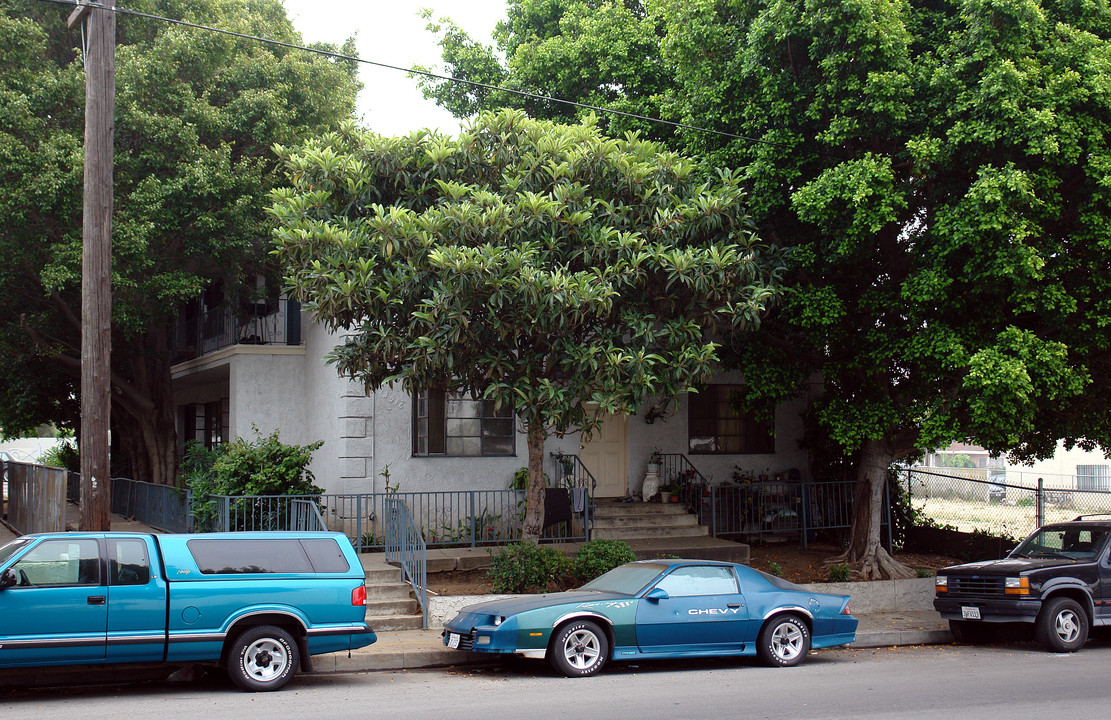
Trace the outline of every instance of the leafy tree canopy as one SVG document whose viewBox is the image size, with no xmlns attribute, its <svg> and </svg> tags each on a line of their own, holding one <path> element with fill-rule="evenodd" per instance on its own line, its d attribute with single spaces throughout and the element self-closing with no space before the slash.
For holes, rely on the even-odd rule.
<svg viewBox="0 0 1111 720">
<path fill-rule="evenodd" d="M 670 79 L 661 56 L 662 26 L 640 0 L 509 0 L 507 19 L 498 23 L 494 32 L 495 46 L 484 45 L 471 38 L 448 18 L 429 23 L 428 30 L 438 35 L 443 59 L 451 76 L 526 93 L 566 99 L 644 117 L 658 117 Z M 511 107 L 524 109 L 532 116 L 570 124 L 586 116 L 589 111 L 564 104 L 459 83 L 422 78 L 420 82 L 426 95 L 459 117 L 469 117 L 484 109 Z M 657 141 L 671 136 L 671 128 L 633 118 L 604 115 L 598 120 L 612 137 L 633 129 Z"/>
<path fill-rule="evenodd" d="M 204 288 L 221 281 L 230 294 L 266 271 L 267 220 L 263 208 L 267 192 L 278 183 L 273 143 L 289 143 L 352 116 L 358 84 L 352 64 L 248 40 L 121 14 L 117 20 L 113 268 L 113 438 L 132 459 L 134 475 L 163 483 L 173 479 L 176 454 L 169 370 L 169 331 L 182 301 L 195 299 Z M 72 8 L 27 0 L 10 0 L 0 10 L 0 254 L 0 370 L 9 381 L 0 385 L 0 424 L 13 433 L 46 422 L 76 425 L 79 403 L 81 233 L 84 108 L 84 79 L 78 31 L 66 28 L 65 20 Z M 128 5 L 136 10 L 295 43 L 300 41 L 279 0 L 136 0 Z"/>
<path fill-rule="evenodd" d="M 884 469 L 894 460 L 961 438 L 1024 459 L 1050 455 L 1058 440 L 1111 450 L 1111 424 L 1107 416 L 1111 307 L 1107 268 L 1111 252 L 1111 151 L 1108 146 L 1111 111 L 1111 12 L 1107 0 L 644 0 L 644 13 L 659 35 L 663 82 L 653 79 L 643 94 L 662 93 L 666 119 L 744 136 L 747 141 L 683 130 L 668 141 L 688 153 L 724 167 L 739 168 L 759 235 L 775 245 L 793 248 L 786 299 L 733 361 L 746 371 L 752 397 L 786 398 L 815 373 L 824 379 L 825 394 L 813 406 L 820 428 L 855 459 L 861 494 L 848 558 L 865 575 L 899 572 L 879 551 L 878 510 Z M 547 59 L 580 79 L 545 89 L 580 101 L 602 91 L 595 62 L 574 52 L 575 39 L 564 36 L 562 58 Z M 512 1 L 509 25 L 523 47 L 529 37 L 551 38 L 557 25 L 525 8 L 603 7 L 611 3 Z M 503 45 L 509 60 L 507 83 L 543 81 Z"/>
<path fill-rule="evenodd" d="M 277 251 L 295 293 L 319 321 L 347 336 L 332 357 L 342 373 L 363 381 L 370 390 L 396 381 L 409 390 L 440 389 L 467 392 L 515 409 L 529 436 L 530 501 L 526 532 L 542 504 L 541 448 L 546 433 L 590 428 L 601 413 L 632 412 L 650 393 L 671 397 L 709 376 L 718 355 L 717 339 L 755 328 L 776 298 L 782 258 L 764 248 L 749 225 L 737 176 L 729 171 L 715 174 L 646 140 L 606 138 L 589 122 L 573 126 L 527 120 L 519 110 L 483 114 L 456 140 L 423 133 L 390 139 L 348 128 L 292 149 L 280 149 L 293 187 L 274 192 Z"/>
<path fill-rule="evenodd" d="M 1095 408 L 1107 399 L 1108 321 L 1109 199 L 1111 95 L 1106 92 L 1111 18 L 1106 1 L 972 0 L 948 3 L 847 1 L 830 4 L 810 1 L 744 2 L 660 2 L 668 29 L 665 51 L 677 81 L 685 120 L 753 137 L 761 142 L 719 142 L 709 135 L 687 135 L 688 146 L 720 163 L 743 168 L 761 230 L 781 244 L 795 247 L 791 296 L 765 328 L 764 342 L 748 346 L 740 362 L 755 374 L 772 359 L 778 374 L 764 372 L 765 392 L 784 392 L 796 379 L 817 371 L 825 378 L 826 393 L 814 408 L 827 432 L 858 458 L 858 478 L 875 488 L 866 509 L 877 514 L 883 468 L 896 460 L 965 436 L 988 448 L 1026 458 L 1051 455 L 1058 438 L 1111 448 L 1111 422 Z M 865 574 L 892 570 L 878 551 L 878 521 L 859 522 L 847 559 L 861 562 Z"/>
</svg>

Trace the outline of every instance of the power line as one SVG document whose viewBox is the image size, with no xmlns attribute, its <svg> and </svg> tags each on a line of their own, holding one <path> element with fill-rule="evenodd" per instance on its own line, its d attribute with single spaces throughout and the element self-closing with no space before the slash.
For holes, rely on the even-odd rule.
<svg viewBox="0 0 1111 720">
<path fill-rule="evenodd" d="M 83 4 L 95 8 L 106 9 L 119 14 L 124 14 L 259 42 L 280 47 L 312 53 L 339 60 L 354 62 L 422 76 L 437 80 L 467 85 L 472 87 L 515 95 L 534 100 L 551 102 L 605 114 L 614 115 L 676 128 L 711 134 L 727 138 L 784 148 L 791 148 L 787 144 L 764 140 L 704 127 L 637 114 L 521 90 L 507 88 L 471 80 L 443 75 L 424 70 L 394 65 L 262 37 L 189 22 L 97 2 L 82 2 L 78 0 L 38 0 L 42 2 L 74 6 Z"/>
</svg>

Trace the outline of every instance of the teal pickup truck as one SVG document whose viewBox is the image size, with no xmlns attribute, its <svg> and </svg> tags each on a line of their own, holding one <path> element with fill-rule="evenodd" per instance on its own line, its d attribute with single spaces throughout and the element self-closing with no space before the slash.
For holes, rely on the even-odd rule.
<svg viewBox="0 0 1111 720">
<path fill-rule="evenodd" d="M 377 638 L 365 621 L 366 586 L 364 572 L 350 541 L 340 533 L 220 533 L 191 535 L 81 532 L 26 535 L 0 547 L 0 673 L 3 668 L 120 663 L 218 664 L 225 668 L 233 682 L 247 691 L 279 690 L 299 670 L 312 671 L 311 655 L 356 649 L 372 644 Z"/>
</svg>

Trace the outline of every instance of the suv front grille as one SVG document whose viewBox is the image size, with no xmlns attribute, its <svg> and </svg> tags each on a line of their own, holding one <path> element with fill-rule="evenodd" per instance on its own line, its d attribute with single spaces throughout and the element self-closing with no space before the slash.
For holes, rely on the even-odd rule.
<svg viewBox="0 0 1111 720">
<path fill-rule="evenodd" d="M 954 594 L 984 596 L 1001 596 L 1005 594 L 1004 577 L 972 577 L 950 576 L 948 583 L 949 592 Z"/>
</svg>

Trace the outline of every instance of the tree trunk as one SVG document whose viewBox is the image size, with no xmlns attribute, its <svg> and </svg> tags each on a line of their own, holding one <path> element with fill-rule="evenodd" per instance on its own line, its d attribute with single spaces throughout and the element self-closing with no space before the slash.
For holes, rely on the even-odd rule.
<svg viewBox="0 0 1111 720">
<path fill-rule="evenodd" d="M 882 441 L 868 440 L 861 448 L 854 491 L 853 517 L 848 548 L 840 555 L 828 560 L 827 564 L 848 563 L 855 578 L 865 580 L 910 578 L 915 576 L 915 571 L 894 559 L 881 545 L 882 513 L 887 471 L 896 456 L 890 444 Z"/>
<path fill-rule="evenodd" d="M 117 361 L 126 382 L 118 384 L 113 395 L 115 401 L 113 409 L 114 431 L 119 433 L 118 443 L 126 452 L 128 477 L 156 484 L 174 485 L 177 477 L 177 443 L 175 413 L 169 355 L 166 351 L 168 340 L 164 334 L 155 332 L 136 338 L 131 346 L 139 351 Z"/>
<path fill-rule="evenodd" d="M 543 451 L 546 435 L 543 422 L 537 419 L 527 423 L 528 465 L 528 483 L 526 493 L 526 508 L 523 529 L 523 539 L 536 542 L 542 534 L 545 511 L 545 496 L 547 484 L 543 472 Z"/>
</svg>

